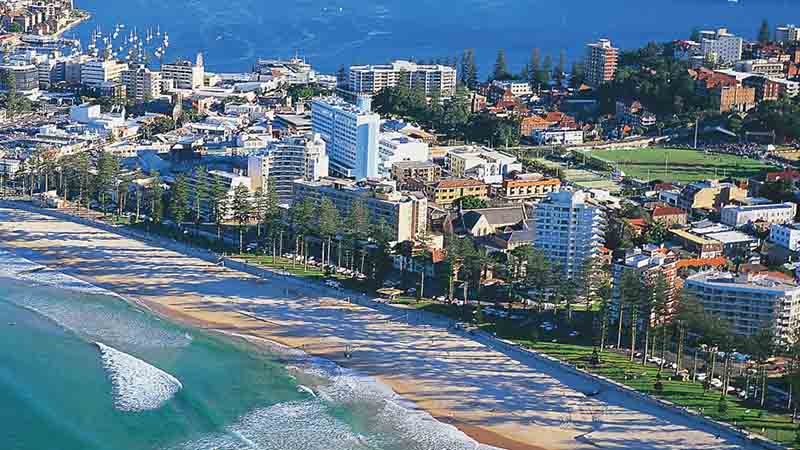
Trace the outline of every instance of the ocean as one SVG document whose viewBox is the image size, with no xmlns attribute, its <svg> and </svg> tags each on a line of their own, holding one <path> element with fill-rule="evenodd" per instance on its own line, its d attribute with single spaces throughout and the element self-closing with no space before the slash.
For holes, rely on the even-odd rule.
<svg viewBox="0 0 800 450">
<path fill-rule="evenodd" d="M 416 411 L 380 383 L 327 362 L 280 346 L 258 347 L 238 339 L 176 325 L 103 290 L 38 265 L 0 249 L 0 437 L 0 448 L 7 450 L 165 450 L 362 450 L 485 449 L 454 428 L 434 421 L 428 414 Z"/>
<path fill-rule="evenodd" d="M 570 61 L 583 57 L 586 43 L 605 37 L 623 48 L 638 47 L 650 41 L 666 41 L 688 38 L 692 27 L 708 28 L 723 27 L 746 38 L 754 39 L 762 19 L 768 19 L 771 25 L 800 22 L 797 0 L 629 0 L 452 0 L 406 0 L 402 1 L 324 0 L 277 1 L 255 0 L 76 0 L 76 5 L 92 13 L 94 17 L 66 35 L 83 37 L 85 44 L 94 29 L 111 33 L 117 24 L 125 24 L 128 31 L 135 27 L 141 32 L 158 26 L 169 34 L 170 45 L 164 58 L 167 63 L 178 57 L 192 58 L 202 50 L 208 70 L 228 72 L 248 70 L 257 58 L 286 58 L 299 54 L 323 73 L 333 73 L 342 65 L 380 63 L 399 58 L 440 58 L 457 56 L 466 48 L 474 48 L 481 73 L 489 74 L 499 48 L 505 49 L 511 69 L 517 70 L 529 60 L 532 48 L 537 47 L 557 61 L 560 49 L 564 49 Z"/>
</svg>

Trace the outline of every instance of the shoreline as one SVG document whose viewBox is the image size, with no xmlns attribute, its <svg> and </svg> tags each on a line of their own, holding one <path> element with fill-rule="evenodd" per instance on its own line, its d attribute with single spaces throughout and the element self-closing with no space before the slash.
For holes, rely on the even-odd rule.
<svg viewBox="0 0 800 450">
<path fill-rule="evenodd" d="M 265 339 L 334 362 L 340 366 L 374 378 L 440 422 L 452 425 L 477 442 L 511 450 L 541 450 L 592 449 L 600 447 L 651 449 L 685 449 L 685 442 L 697 443 L 692 448 L 705 450 L 755 448 L 744 443 L 718 438 L 708 429 L 662 410 L 611 393 L 588 398 L 583 394 L 588 382 L 531 360 L 514 358 L 463 335 L 455 334 L 430 318 L 412 315 L 407 323 L 386 311 L 354 305 L 332 297 L 325 288 L 279 278 L 261 279 L 117 234 L 36 212 L 0 207 L 0 240 L 11 248 L 31 250 L 41 257 L 34 261 L 146 305 L 148 309 L 173 321 L 206 330 Z M 353 346 L 353 359 L 344 359 L 342 349 Z M 593 417 L 602 411 L 599 424 Z"/>
</svg>

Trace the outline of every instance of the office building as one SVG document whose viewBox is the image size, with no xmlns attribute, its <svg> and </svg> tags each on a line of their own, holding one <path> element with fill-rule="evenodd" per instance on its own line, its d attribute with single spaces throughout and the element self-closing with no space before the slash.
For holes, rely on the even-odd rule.
<svg viewBox="0 0 800 450">
<path fill-rule="evenodd" d="M 535 224 L 535 237 L 534 246 L 543 251 L 550 260 L 561 268 L 566 276 L 570 277 L 578 273 L 587 259 L 597 256 L 603 244 L 606 225 L 606 219 L 601 208 L 589 202 L 588 193 L 562 191 L 550 194 L 534 208 Z"/>
<path fill-rule="evenodd" d="M 788 342 L 797 328 L 800 311 L 800 290 L 794 281 L 777 275 L 745 273 L 738 275 L 725 272 L 710 271 L 701 273 L 688 277 L 684 284 L 684 288 L 696 297 L 706 313 L 720 317 L 730 324 L 734 333 L 743 336 L 755 336 L 765 328 L 771 328 L 778 339 Z"/>
<path fill-rule="evenodd" d="M 713 32 L 703 32 L 702 37 L 700 51 L 702 55 L 707 61 L 711 61 L 724 66 L 731 66 L 741 60 L 743 47 L 743 39 L 730 33 L 725 28 L 721 28 Z"/>
<path fill-rule="evenodd" d="M 484 147 L 472 146 L 464 146 L 449 150 L 445 158 L 446 165 L 453 177 L 462 178 L 474 178 L 482 181 L 487 184 L 501 184 L 504 178 L 514 172 L 522 172 L 522 164 L 513 156 Z"/>
<path fill-rule="evenodd" d="M 795 216 L 797 207 L 795 203 L 787 202 L 786 203 L 776 204 L 751 205 L 741 206 L 731 206 L 723 207 L 720 212 L 720 222 L 731 227 L 738 227 L 759 222 L 769 224 L 776 224 L 793 223 Z"/>
<path fill-rule="evenodd" d="M 403 133 L 395 132 L 384 132 L 379 135 L 379 176 L 390 179 L 392 171 L 392 165 L 398 162 L 405 161 L 426 162 L 429 158 L 429 146 L 425 142 L 415 139 L 410 138 Z"/>
<path fill-rule="evenodd" d="M 330 162 L 330 173 L 336 176 L 359 179 L 379 176 L 379 146 L 380 116 L 370 112 L 366 103 L 359 107 L 348 103 L 336 97 L 313 100 L 311 105 L 312 113 L 312 131 L 319 134 L 326 143 Z"/>
<path fill-rule="evenodd" d="M 291 136 L 278 141 L 271 142 L 267 147 L 248 156 L 248 174 L 252 182 L 252 191 L 261 188 L 265 194 L 268 190 L 268 185 L 272 182 L 282 204 L 290 204 L 293 199 L 293 184 L 295 180 L 314 181 L 328 176 L 328 158 L 326 150 L 326 145 L 319 135 Z"/>
<path fill-rule="evenodd" d="M 424 65 L 411 62 L 398 60 L 386 65 L 372 65 L 350 66 L 347 86 L 350 93 L 371 95 L 376 94 L 386 87 L 394 87 L 403 83 L 411 89 L 422 89 L 428 97 L 435 93 L 444 98 L 453 97 L 457 83 L 456 70 L 452 67 L 441 65 Z"/>
<path fill-rule="evenodd" d="M 295 180 L 294 185 L 294 201 L 299 203 L 309 198 L 318 209 L 323 198 L 328 198 L 338 210 L 340 217 L 347 218 L 355 202 L 362 202 L 368 213 L 370 220 L 374 224 L 381 220 L 389 227 L 392 241 L 400 242 L 419 239 L 426 235 L 427 227 L 427 199 L 420 192 L 403 192 L 396 190 L 394 182 L 362 182 L 333 178 L 323 178 L 317 181 Z"/>
<path fill-rule="evenodd" d="M 113 60 L 91 60 L 84 63 L 81 67 L 81 81 L 85 86 L 94 87 L 98 86 L 106 82 L 113 81 L 120 82 L 124 71 L 128 69 L 128 64 Z"/>
<path fill-rule="evenodd" d="M 157 97 L 161 94 L 161 73 L 156 71 L 152 71 L 144 65 L 137 64 L 133 64 L 126 70 L 122 72 L 121 81 L 125 87 L 127 97 L 139 101 L 151 100 Z M 108 83 L 108 82 L 102 84 L 104 85 Z"/>
<path fill-rule="evenodd" d="M 173 63 L 164 64 L 160 67 L 162 79 L 174 80 L 175 88 L 180 89 L 186 89 L 190 90 L 202 88 L 204 84 L 205 71 L 202 54 L 198 54 L 196 62 L 193 65 L 191 61 L 185 60 L 179 60 Z"/>
<path fill-rule="evenodd" d="M 585 62 L 585 78 L 588 85 L 595 87 L 613 80 L 617 68 L 619 56 L 619 49 L 612 46 L 611 41 L 607 39 L 600 39 L 598 42 L 587 45 L 587 52 Z"/>
<path fill-rule="evenodd" d="M 791 44 L 800 41 L 800 29 L 794 25 L 788 24 L 790 25 L 781 26 L 777 27 L 775 31 L 775 40 L 782 43 L 787 44 Z"/>
</svg>

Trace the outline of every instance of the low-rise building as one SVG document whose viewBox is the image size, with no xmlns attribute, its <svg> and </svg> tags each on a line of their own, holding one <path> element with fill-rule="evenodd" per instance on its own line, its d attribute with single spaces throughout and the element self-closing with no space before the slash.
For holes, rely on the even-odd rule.
<svg viewBox="0 0 800 450">
<path fill-rule="evenodd" d="M 676 241 L 688 251 L 694 253 L 701 259 L 715 258 L 723 255 L 723 246 L 719 241 L 701 236 L 682 229 L 672 229 L 670 232 L 674 241 Z"/>
<path fill-rule="evenodd" d="M 714 180 L 707 180 L 690 183 L 682 189 L 679 195 L 677 203 L 678 207 L 688 211 L 696 209 L 701 209 L 708 210 L 725 205 L 735 200 L 742 200 L 747 198 L 747 190 L 740 188 L 732 183 L 724 183 Z"/>
<path fill-rule="evenodd" d="M 661 224 L 667 227 L 670 227 L 676 225 L 685 225 L 687 222 L 687 212 L 681 209 L 667 206 L 658 206 L 652 210 L 651 215 L 653 221 Z"/>
<path fill-rule="evenodd" d="M 556 178 L 547 178 L 540 177 L 533 179 L 529 179 L 521 178 L 504 180 L 500 188 L 495 191 L 496 196 L 507 202 L 523 202 L 545 198 L 551 193 L 560 191 L 561 187 L 561 181 Z"/>
<path fill-rule="evenodd" d="M 471 177 L 481 180 L 487 184 L 501 183 L 504 177 L 514 172 L 522 172 L 522 164 L 513 156 L 483 147 L 471 146 L 453 148 L 446 154 L 446 164 L 452 176 L 460 178 Z"/>
<path fill-rule="evenodd" d="M 387 178 L 391 177 L 393 164 L 403 161 L 426 162 L 429 158 L 429 145 L 423 141 L 411 138 L 400 132 L 384 132 L 379 135 L 378 147 L 379 159 L 379 165 L 378 169 L 379 175 Z"/>
<path fill-rule="evenodd" d="M 683 287 L 698 299 L 705 312 L 723 319 L 730 324 L 734 333 L 743 336 L 755 336 L 765 328 L 772 329 L 777 338 L 785 342 L 791 342 L 800 318 L 800 289 L 794 281 L 776 275 L 747 273 L 738 275 L 724 272 L 709 271 L 687 277 Z"/>
<path fill-rule="evenodd" d="M 423 189 L 428 198 L 437 205 L 446 208 L 452 207 L 459 199 L 466 197 L 474 197 L 483 200 L 488 199 L 488 186 L 484 183 L 475 179 L 467 178 L 465 179 L 447 179 L 432 183 L 426 184 Z"/>
<path fill-rule="evenodd" d="M 399 186 L 405 186 L 406 181 L 412 179 L 416 179 L 426 183 L 434 182 L 440 179 L 442 175 L 442 167 L 430 161 L 400 161 L 392 164 L 391 168 L 393 180 L 397 181 Z"/>
<path fill-rule="evenodd" d="M 399 242 L 421 239 L 427 232 L 427 200 L 424 195 L 418 192 L 407 192 L 397 191 L 392 183 L 382 182 L 375 184 L 332 178 L 323 178 L 316 181 L 295 180 L 294 185 L 294 202 L 301 202 L 307 199 L 312 200 L 318 209 L 323 198 L 328 198 L 338 210 L 340 217 L 347 217 L 355 202 L 362 202 L 369 214 L 370 220 L 375 223 L 382 219 L 391 230 L 392 241 Z"/>
<path fill-rule="evenodd" d="M 800 251 L 800 224 L 796 223 L 790 224 L 772 224 L 770 230 L 770 242 L 792 252 Z"/>
<path fill-rule="evenodd" d="M 538 145 L 560 145 L 564 146 L 573 145 L 579 145 L 584 143 L 584 134 L 582 129 L 567 129 L 549 128 L 547 129 L 534 130 L 532 136 L 533 141 Z"/>
<path fill-rule="evenodd" d="M 743 258 L 749 255 L 759 247 L 759 239 L 739 231 L 732 230 L 716 233 L 705 234 L 705 238 L 715 240 L 721 243 L 723 251 L 723 255 L 732 258 Z"/>
<path fill-rule="evenodd" d="M 738 227 L 759 222 L 770 224 L 780 224 L 793 222 L 796 214 L 797 205 L 793 203 L 785 202 L 787 203 L 744 206 L 731 206 L 723 207 L 720 212 L 720 219 L 721 223 L 734 227 Z"/>
</svg>

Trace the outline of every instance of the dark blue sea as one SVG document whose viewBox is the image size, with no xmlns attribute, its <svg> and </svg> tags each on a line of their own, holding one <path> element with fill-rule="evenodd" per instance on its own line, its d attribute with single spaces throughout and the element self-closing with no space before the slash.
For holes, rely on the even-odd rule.
<svg viewBox="0 0 800 450">
<path fill-rule="evenodd" d="M 528 59 L 533 47 L 540 48 L 543 55 L 551 54 L 555 61 L 560 50 L 565 50 L 570 60 L 582 57 L 587 42 L 606 36 L 623 48 L 637 47 L 650 41 L 666 41 L 688 37 L 693 27 L 724 27 L 746 38 L 754 39 L 762 19 L 767 19 L 771 25 L 800 22 L 800 1 L 794 0 L 569 0 L 397 0 L 390 1 L 320 0 L 271 1 L 265 0 L 76 0 L 77 6 L 93 13 L 93 19 L 67 34 L 86 38 L 99 26 L 103 32 L 112 32 L 116 24 L 125 24 L 127 31 L 134 27 L 141 31 L 158 26 L 169 33 L 170 45 L 164 59 L 169 62 L 177 57 L 194 57 L 198 51 L 204 51 L 206 66 L 213 71 L 240 71 L 249 69 L 256 58 L 303 56 L 320 71 L 333 73 L 342 65 L 383 62 L 398 58 L 439 58 L 456 56 L 466 48 L 474 48 L 481 72 L 488 73 L 500 48 L 505 50 L 512 69 L 520 68 Z"/>
</svg>

